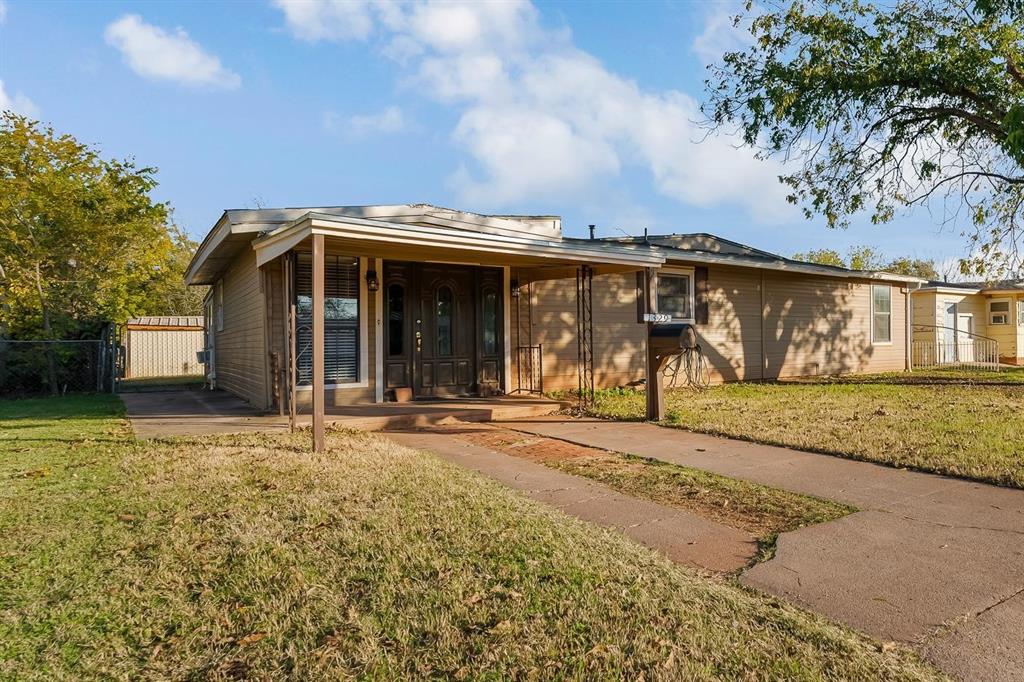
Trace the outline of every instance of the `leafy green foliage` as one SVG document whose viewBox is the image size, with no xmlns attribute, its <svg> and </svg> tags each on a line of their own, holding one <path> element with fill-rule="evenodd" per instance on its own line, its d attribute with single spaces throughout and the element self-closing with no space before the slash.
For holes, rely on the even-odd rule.
<svg viewBox="0 0 1024 682">
<path fill-rule="evenodd" d="M 830 249 L 820 249 L 818 250 L 812 250 L 805 253 L 797 253 L 793 255 L 793 259 L 809 263 L 842 267 L 846 267 L 846 262 L 841 255 L 837 251 Z"/>
<path fill-rule="evenodd" d="M 0 280 L 3 284 L 0 305 L 0 335 L 25 338 L 63 338 L 95 334 L 98 323 L 143 314 L 195 314 L 201 310 L 201 293 L 186 291 L 181 277 L 194 245 L 184 234 L 168 224 L 168 206 L 153 202 L 149 195 L 156 185 L 153 168 L 138 168 L 133 161 L 103 160 L 93 148 L 8 111 L 0 119 Z"/>
<path fill-rule="evenodd" d="M 890 221 L 899 209 L 922 207 L 942 216 L 943 223 L 965 231 L 972 254 L 961 262 L 962 271 L 996 277 L 1019 273 L 1024 265 L 1020 248 L 1024 202 L 1024 14 L 1020 0 L 984 0 L 975 5 L 937 0 L 900 0 L 884 6 L 858 0 L 797 1 L 790 4 L 749 2 L 736 23 L 747 22 L 753 40 L 745 50 L 726 54 L 712 69 L 704 110 L 712 127 L 737 126 L 746 143 L 759 149 L 759 155 L 784 157 L 795 170 L 780 179 L 792 189 L 789 201 L 802 206 L 806 217 L 823 216 L 831 227 L 845 227 L 852 215 L 867 211 L 875 224 Z"/>
<path fill-rule="evenodd" d="M 852 247 L 845 258 L 836 251 L 831 249 L 811 250 L 805 253 L 795 253 L 792 259 L 818 264 L 845 267 L 856 270 L 879 270 L 892 273 L 918 277 L 929 280 L 940 280 L 934 261 L 907 257 L 900 257 L 887 261 L 872 247 L 868 246 Z"/>
</svg>

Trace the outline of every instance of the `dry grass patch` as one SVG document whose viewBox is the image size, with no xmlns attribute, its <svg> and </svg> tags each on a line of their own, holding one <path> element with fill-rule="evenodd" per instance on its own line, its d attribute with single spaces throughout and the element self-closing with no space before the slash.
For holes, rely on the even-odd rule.
<svg viewBox="0 0 1024 682">
<path fill-rule="evenodd" d="M 554 678 L 926 680 L 939 675 L 903 649 L 884 649 L 866 638 L 785 604 L 677 566 L 617 535 L 566 517 L 481 477 L 371 435 L 331 433 L 325 455 L 308 454 L 306 437 L 257 436 L 136 443 L 128 436 L 109 399 L 0 403 L 0 576 L 0 678 L 280 679 L 367 678 Z"/>
<path fill-rule="evenodd" d="M 678 389 L 667 392 L 668 423 L 689 430 L 814 451 L 1024 488 L 1024 368 L 995 372 L 939 371 L 926 373 L 877 375 L 771 383 L 724 384 L 701 391 Z M 640 419 L 644 413 L 644 393 L 633 391 L 604 391 L 597 395 L 595 415 L 609 418 Z"/>
</svg>

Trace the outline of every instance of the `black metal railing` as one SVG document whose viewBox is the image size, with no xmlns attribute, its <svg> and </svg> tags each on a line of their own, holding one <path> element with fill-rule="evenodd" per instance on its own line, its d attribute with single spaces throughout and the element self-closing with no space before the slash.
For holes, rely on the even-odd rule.
<svg viewBox="0 0 1024 682">
<path fill-rule="evenodd" d="M 512 393 L 543 394 L 543 355 L 542 344 L 533 346 L 518 346 L 517 351 L 517 387 Z"/>
</svg>

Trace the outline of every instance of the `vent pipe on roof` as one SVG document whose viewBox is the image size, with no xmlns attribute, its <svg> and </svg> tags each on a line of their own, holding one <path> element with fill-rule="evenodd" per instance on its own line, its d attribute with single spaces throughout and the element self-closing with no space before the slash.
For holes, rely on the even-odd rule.
<svg viewBox="0 0 1024 682">
<path fill-rule="evenodd" d="M 589 238 L 592 240 L 596 239 L 595 238 L 595 224 L 591 224 L 587 227 L 589 227 Z"/>
<path fill-rule="evenodd" d="M 646 226 L 644 229 L 644 242 L 647 243 L 648 243 L 648 229 Z"/>
</svg>

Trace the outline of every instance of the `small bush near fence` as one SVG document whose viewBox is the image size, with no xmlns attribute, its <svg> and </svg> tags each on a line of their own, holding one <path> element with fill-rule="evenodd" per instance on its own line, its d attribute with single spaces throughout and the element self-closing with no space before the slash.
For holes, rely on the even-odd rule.
<svg viewBox="0 0 1024 682">
<path fill-rule="evenodd" d="M 18 341 L 0 340 L 0 397 L 9 398 L 51 395 L 109 390 L 105 342 L 97 340 L 77 341 Z"/>
</svg>

